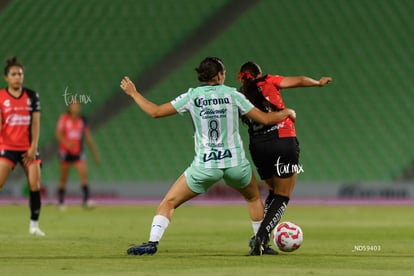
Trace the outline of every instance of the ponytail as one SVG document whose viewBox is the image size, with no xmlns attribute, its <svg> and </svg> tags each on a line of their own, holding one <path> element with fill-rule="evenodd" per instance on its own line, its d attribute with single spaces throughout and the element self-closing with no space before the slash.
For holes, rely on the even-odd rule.
<svg viewBox="0 0 414 276">
<path fill-rule="evenodd" d="M 19 68 L 24 69 L 23 65 L 20 63 L 18 61 L 16 56 L 12 56 L 6 60 L 6 64 L 4 68 L 4 74 L 6 77 L 9 72 L 11 67 L 16 66 L 21 67 Z"/>
</svg>

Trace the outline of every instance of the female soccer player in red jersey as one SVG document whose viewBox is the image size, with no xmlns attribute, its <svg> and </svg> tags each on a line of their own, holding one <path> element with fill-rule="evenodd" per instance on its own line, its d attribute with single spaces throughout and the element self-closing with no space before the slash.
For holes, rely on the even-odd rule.
<svg viewBox="0 0 414 276">
<path fill-rule="evenodd" d="M 72 165 L 75 167 L 78 173 L 82 190 L 84 207 L 91 207 L 90 194 L 88 182 L 87 165 L 83 148 L 84 140 L 91 150 L 94 159 L 97 164 L 99 161 L 99 155 L 94 141 L 92 137 L 86 117 L 81 115 L 81 104 L 77 101 L 73 101 L 68 106 L 67 112 L 61 115 L 58 121 L 56 129 L 56 136 L 59 143 L 60 175 L 58 190 L 58 199 L 61 210 L 65 209 L 64 203 L 67 179 L 69 175 L 69 170 Z"/>
<path fill-rule="evenodd" d="M 299 143 L 297 139 L 294 124 L 294 120 L 288 117 L 271 126 L 265 126 L 254 122 L 247 117 L 243 116 L 242 120 L 248 125 L 250 140 L 249 149 L 254 163 L 261 178 L 269 186 L 269 194 L 265 201 L 265 213 L 263 221 L 255 237 L 251 239 L 250 244 L 252 251 L 258 255 L 265 254 L 276 254 L 278 253 L 269 247 L 269 236 L 272 230 L 280 220 L 286 208 L 295 185 L 297 174 L 301 168 L 299 164 Z M 257 63 L 249 61 L 243 64 L 240 70 L 238 79 L 242 84 L 242 93 L 259 109 L 263 111 L 279 111 L 284 109 L 285 105 L 281 96 L 281 89 L 301 87 L 323 86 L 332 81 L 331 77 L 322 77 L 319 81 L 305 76 L 295 76 L 263 75 L 260 67 Z"/>
<path fill-rule="evenodd" d="M 40 165 L 41 161 L 37 150 L 40 130 L 40 103 L 38 94 L 30 89 L 23 87 L 24 73 L 23 66 L 18 62 L 16 57 L 12 57 L 7 60 L 4 70 L 4 78 L 7 83 L 7 87 L 0 90 L 0 115 L 1 119 L 0 140 L 0 191 L 7 179 L 10 172 L 13 170 L 17 163 L 21 164 L 27 177 L 30 191 L 30 220 L 29 233 L 34 235 L 45 236 L 44 232 L 40 230 L 38 221 L 41 208 L 40 179 Z"/>
</svg>

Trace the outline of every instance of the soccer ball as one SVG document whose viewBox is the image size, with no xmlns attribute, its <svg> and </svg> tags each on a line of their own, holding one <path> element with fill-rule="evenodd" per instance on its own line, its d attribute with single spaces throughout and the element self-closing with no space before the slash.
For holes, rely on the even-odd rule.
<svg viewBox="0 0 414 276">
<path fill-rule="evenodd" d="M 280 222 L 275 228 L 272 233 L 272 239 L 274 243 L 281 251 L 286 252 L 290 252 L 294 251 L 300 247 L 303 241 L 303 232 L 299 226 L 291 222 Z"/>
</svg>

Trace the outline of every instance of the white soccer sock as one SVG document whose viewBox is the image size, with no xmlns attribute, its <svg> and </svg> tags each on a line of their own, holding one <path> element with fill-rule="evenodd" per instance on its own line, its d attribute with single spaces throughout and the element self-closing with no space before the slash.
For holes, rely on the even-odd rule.
<svg viewBox="0 0 414 276">
<path fill-rule="evenodd" d="M 38 221 L 30 220 L 30 228 L 38 228 L 39 226 Z"/>
<path fill-rule="evenodd" d="M 260 227 L 262 220 L 260 221 L 251 221 L 253 229 L 254 236 L 255 235 L 256 235 L 258 231 L 258 230 Z"/>
<path fill-rule="evenodd" d="M 150 236 L 149 241 L 159 242 L 163 235 L 170 222 L 165 216 L 159 215 L 155 215 L 157 216 L 154 216 L 151 228 Z"/>
</svg>

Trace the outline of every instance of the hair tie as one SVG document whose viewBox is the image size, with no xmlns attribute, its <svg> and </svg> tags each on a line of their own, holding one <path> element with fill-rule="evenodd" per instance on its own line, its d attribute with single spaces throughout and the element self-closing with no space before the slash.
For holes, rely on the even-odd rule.
<svg viewBox="0 0 414 276">
<path fill-rule="evenodd" d="M 237 80 L 240 81 L 244 79 L 249 79 L 253 80 L 256 78 L 249 72 L 238 72 L 238 76 Z"/>
</svg>

